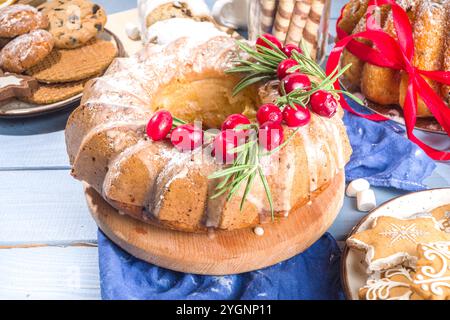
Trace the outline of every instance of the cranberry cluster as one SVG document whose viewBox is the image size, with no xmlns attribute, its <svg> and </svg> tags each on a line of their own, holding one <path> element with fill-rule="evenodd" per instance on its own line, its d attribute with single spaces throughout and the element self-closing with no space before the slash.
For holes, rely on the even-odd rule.
<svg viewBox="0 0 450 320">
<path fill-rule="evenodd" d="M 292 58 L 292 52 L 297 51 L 300 55 L 302 52 L 297 46 L 290 44 L 283 46 L 277 38 L 270 34 L 265 34 L 257 39 L 256 44 L 271 50 L 275 50 L 267 41 L 271 42 L 276 47 L 280 49 L 288 58 L 284 60 L 278 65 L 277 72 L 277 76 L 280 81 L 280 94 L 284 93 L 288 94 L 298 89 L 304 90 L 306 91 L 311 90 L 311 81 L 307 75 L 296 71 L 291 71 L 289 70 L 298 65 L 298 62 Z M 321 116 L 331 118 L 336 112 L 338 105 L 338 103 L 335 98 L 331 93 L 324 90 L 320 90 L 311 94 L 310 101 L 311 110 Z M 291 109 L 288 113 L 294 113 Z M 294 127 L 299 125 L 292 124 Z"/>
<path fill-rule="evenodd" d="M 204 133 L 202 129 L 195 127 L 191 124 L 183 124 L 172 129 L 173 125 L 173 117 L 168 111 L 160 110 L 153 115 L 148 124 L 146 129 L 147 135 L 154 141 L 164 140 L 170 134 L 170 140 L 176 149 L 182 152 L 190 151 L 194 150 L 202 145 L 204 140 Z M 244 143 L 249 135 L 249 128 L 239 128 L 239 126 L 251 125 L 250 120 L 245 116 L 241 114 L 232 114 L 226 118 L 221 127 L 221 131 L 214 138 L 212 144 L 212 155 L 216 157 L 218 161 L 228 162 L 235 159 L 237 155 L 233 150 L 238 146 Z M 262 146 L 268 150 L 271 150 L 283 142 L 283 132 L 281 126 L 281 121 L 282 117 L 280 109 L 274 105 L 271 105 L 280 113 L 279 117 L 279 121 L 265 121 L 260 127 L 260 136 L 262 136 L 261 131 L 265 131 L 263 134 L 269 138 L 260 139 Z M 262 111 L 258 116 L 271 117 L 270 113 L 264 116 Z"/>
<path fill-rule="evenodd" d="M 164 140 L 171 131 L 170 139 L 173 144 L 180 152 L 191 151 L 199 147 L 203 144 L 203 131 L 199 128 L 194 127 L 192 124 L 183 124 L 172 129 L 173 125 L 173 117 L 168 111 L 160 110 L 153 115 L 147 125 L 146 132 L 148 137 L 149 137 L 154 141 Z"/>
</svg>

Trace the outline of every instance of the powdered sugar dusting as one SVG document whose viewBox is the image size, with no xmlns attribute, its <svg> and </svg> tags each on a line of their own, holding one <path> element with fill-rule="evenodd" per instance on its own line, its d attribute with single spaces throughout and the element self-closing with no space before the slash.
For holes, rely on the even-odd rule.
<svg viewBox="0 0 450 320">
<path fill-rule="evenodd" d="M 37 28 L 45 28 L 48 22 L 47 18 L 43 15 L 35 8 L 31 6 L 27 5 L 14 5 L 8 6 L 0 10 L 0 36 L 5 37 L 12 37 L 29 32 L 30 31 Z"/>
</svg>

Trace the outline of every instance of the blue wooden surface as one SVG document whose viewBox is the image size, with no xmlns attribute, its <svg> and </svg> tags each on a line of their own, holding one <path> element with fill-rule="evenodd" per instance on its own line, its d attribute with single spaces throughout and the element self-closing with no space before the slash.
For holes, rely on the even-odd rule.
<svg viewBox="0 0 450 320">
<path fill-rule="evenodd" d="M 57 113 L 29 119 L 9 120 L 0 120 L 0 293 L 0 298 L 61 298 L 92 299 L 99 298 L 99 290 L 97 260 L 97 249 L 91 245 L 96 243 L 96 227 L 87 210 L 81 184 L 70 177 L 68 159 L 66 155 L 63 130 L 71 110 L 65 110 Z M 343 239 L 350 229 L 366 214 L 356 211 L 354 199 L 346 198 L 341 213 L 329 231 L 339 240 Z M 450 186 L 450 164 L 439 164 L 437 169 L 427 181 L 429 188 Z M 97 0 L 110 14 L 134 8 L 137 3 L 133 0 Z M 378 204 L 405 193 L 401 191 L 391 189 L 375 188 Z M 345 0 L 332 1 L 331 27 L 334 23 Z M 449 147 L 449 138 L 440 136 L 441 145 Z"/>
</svg>

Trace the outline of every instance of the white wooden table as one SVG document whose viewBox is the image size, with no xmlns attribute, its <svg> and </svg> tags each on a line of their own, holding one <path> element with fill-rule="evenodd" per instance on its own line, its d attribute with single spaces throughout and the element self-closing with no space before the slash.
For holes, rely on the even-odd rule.
<svg viewBox="0 0 450 320">
<path fill-rule="evenodd" d="M 63 132 L 70 110 L 33 119 L 11 120 L 0 120 L 0 299 L 100 299 L 100 293 L 97 247 L 97 228 L 90 216 L 86 206 L 81 184 L 69 176 L 69 165 L 66 153 Z M 346 198 L 345 206 L 330 231 L 338 240 L 344 239 L 345 235 L 364 214 L 356 211 L 354 202 Z M 427 181 L 428 187 L 450 186 L 450 165 L 440 163 L 438 168 Z M 137 5 L 134 0 L 95 0 L 106 8 L 109 14 L 133 8 Z M 391 189 L 375 189 L 380 203 L 404 193 Z M 333 1 L 333 6 L 330 25 L 334 25 L 344 0 Z"/>
</svg>

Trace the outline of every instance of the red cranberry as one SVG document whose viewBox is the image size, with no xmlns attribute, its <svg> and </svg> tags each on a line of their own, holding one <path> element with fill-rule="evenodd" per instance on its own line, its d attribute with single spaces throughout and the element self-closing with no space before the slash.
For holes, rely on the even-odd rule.
<svg viewBox="0 0 450 320">
<path fill-rule="evenodd" d="M 171 142 L 178 150 L 182 152 L 191 151 L 201 146 L 203 142 L 203 132 L 201 129 L 197 128 L 190 124 L 185 124 L 179 126 L 172 131 L 171 136 Z"/>
<path fill-rule="evenodd" d="M 259 131 L 259 142 L 262 147 L 269 151 L 270 151 L 282 144 L 284 135 L 283 134 L 283 129 L 281 124 L 270 121 L 268 121 L 260 126 Z"/>
<path fill-rule="evenodd" d="M 312 111 L 319 115 L 324 117 L 331 118 L 336 112 L 338 107 L 338 103 L 334 96 L 329 92 L 322 90 L 320 90 L 311 95 L 310 102 L 311 107 Z"/>
<path fill-rule="evenodd" d="M 297 89 L 309 90 L 311 87 L 311 82 L 308 76 L 304 74 L 297 72 L 290 74 L 283 78 L 280 85 L 283 85 L 284 87 L 285 92 L 288 94 L 293 91 Z"/>
<path fill-rule="evenodd" d="M 283 116 L 284 120 L 289 127 L 298 127 L 303 126 L 309 123 L 310 119 L 310 113 L 309 109 L 308 109 L 296 104 L 296 109 L 290 106 L 286 106 L 283 111 Z"/>
<path fill-rule="evenodd" d="M 168 111 L 162 110 L 153 114 L 147 125 L 146 130 L 147 134 L 153 141 L 157 141 L 161 140 L 165 138 L 172 128 L 173 120 L 172 115 Z"/>
<path fill-rule="evenodd" d="M 289 59 L 292 55 L 292 51 L 294 51 L 294 50 L 301 54 L 302 52 L 302 50 L 297 46 L 293 44 L 287 44 L 282 48 L 283 54 L 284 52 Z"/>
<path fill-rule="evenodd" d="M 291 74 L 294 72 L 289 72 L 289 68 L 290 69 L 295 66 L 298 65 L 297 61 L 296 61 L 292 59 L 285 59 L 287 60 L 283 60 L 278 66 L 277 71 L 278 80 L 279 78 L 280 80 L 284 78 L 289 74 Z"/>
<path fill-rule="evenodd" d="M 257 39 L 256 44 L 266 48 L 269 49 L 273 50 L 273 47 L 271 46 L 262 39 L 264 38 L 273 44 L 280 49 L 282 49 L 282 45 L 280 41 L 274 36 L 270 34 L 264 34 Z"/>
<path fill-rule="evenodd" d="M 250 124 L 250 120 L 245 116 L 241 114 L 233 114 L 229 116 L 228 116 L 224 122 L 223 121 L 222 128 L 221 126 L 222 131 L 229 129 L 235 129 L 237 126 L 242 125 L 246 125 Z"/>
<path fill-rule="evenodd" d="M 272 121 L 272 122 L 280 124 L 282 122 L 283 118 L 282 113 L 278 106 L 277 106 L 273 104 L 270 103 L 262 105 L 258 110 L 256 116 L 259 124 L 262 124 L 268 121 Z"/>
<path fill-rule="evenodd" d="M 219 163 L 230 164 L 235 160 L 237 153 L 229 151 L 237 147 L 239 139 L 238 138 L 233 130 L 227 130 L 219 133 L 215 138 L 213 142 L 213 149 L 212 153 L 216 158 Z"/>
</svg>

